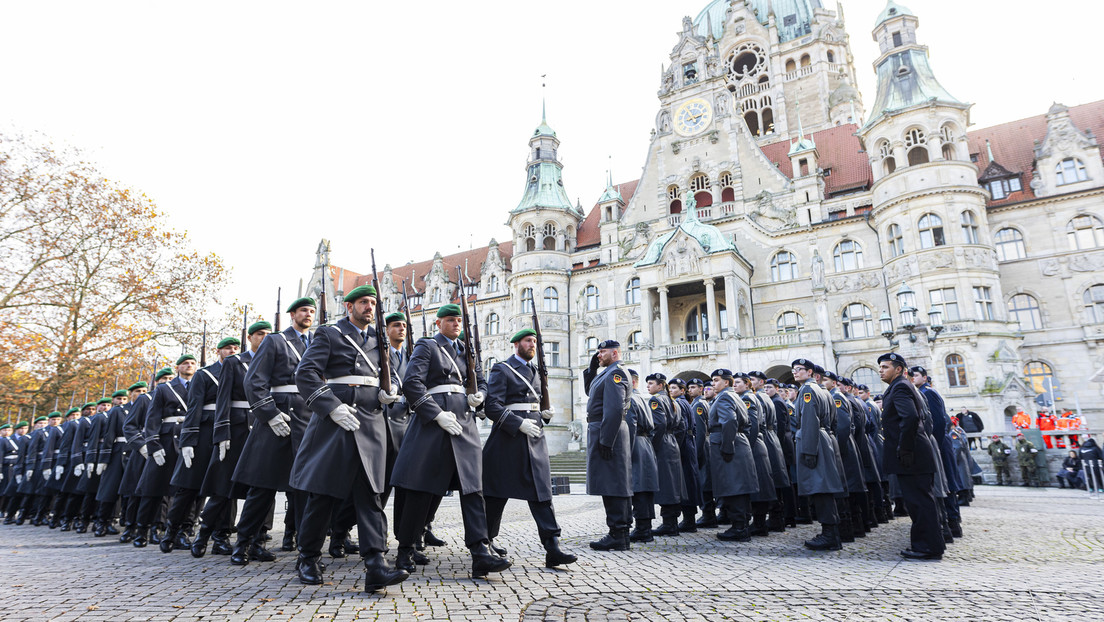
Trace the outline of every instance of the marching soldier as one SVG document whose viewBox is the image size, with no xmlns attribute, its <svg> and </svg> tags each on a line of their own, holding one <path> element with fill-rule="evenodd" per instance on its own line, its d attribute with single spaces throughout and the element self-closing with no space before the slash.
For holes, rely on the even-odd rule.
<svg viewBox="0 0 1104 622">
<path fill-rule="evenodd" d="M 107 413 L 107 422 L 103 429 L 102 437 L 97 450 L 97 470 L 103 471 L 96 495 L 98 506 L 97 521 L 93 536 L 118 535 L 118 531 L 114 526 L 116 505 L 120 498 L 119 488 L 130 453 L 123 426 L 128 413 L 136 399 L 148 391 L 148 383 L 141 381 L 128 386 L 126 396 Z"/>
<path fill-rule="evenodd" d="M 540 380 L 534 359 L 537 347 L 536 331 L 532 329 L 522 329 L 511 338 L 515 351 L 514 355 L 492 367 L 488 383 L 486 414 L 494 423 L 483 450 L 484 469 L 483 478 L 489 537 L 492 544 L 498 533 L 507 499 L 521 499 L 527 501 L 538 530 L 540 540 L 546 551 L 546 567 L 551 568 L 576 562 L 576 556 L 562 551 L 559 544 L 560 528 L 556 521 L 552 500 L 551 477 L 547 445 L 543 433 L 544 422 L 551 419 L 553 412 L 540 410 Z"/>
<path fill-rule="evenodd" d="M 594 378 L 589 387 L 587 409 L 587 494 L 602 496 L 609 533 L 599 540 L 589 544 L 593 550 L 630 550 L 629 529 L 631 524 L 632 468 L 629 432 L 625 418 L 630 404 L 631 390 L 629 376 L 620 363 L 620 344 L 613 339 L 600 342 L 596 355 L 600 366 L 604 368 L 600 374 Z"/>
<path fill-rule="evenodd" d="M 750 389 L 750 377 L 744 373 L 734 374 L 732 391 L 742 401 L 747 413 L 749 427 L 747 435 L 752 450 L 758 489 L 751 496 L 752 522 L 749 528 L 749 534 L 755 536 L 768 536 L 768 526 L 766 522 L 766 516 L 771 505 L 777 501 L 766 444 L 763 435 L 763 417 L 760 404 Z"/>
<path fill-rule="evenodd" d="M 782 532 L 786 529 L 783 507 L 783 502 L 786 492 L 791 491 L 791 484 L 780 440 L 776 428 L 777 416 L 774 403 L 764 389 L 766 377 L 762 371 L 752 371 L 747 374 L 751 392 L 758 403 L 758 411 L 762 417 L 760 433 L 766 447 L 771 478 L 775 488 L 775 500 L 770 502 L 768 519 L 766 525 L 771 531 Z"/>
<path fill-rule="evenodd" d="M 75 487 L 80 478 L 75 475 L 80 456 L 83 452 L 82 442 L 83 438 L 83 429 L 86 425 L 87 419 L 92 413 L 96 404 L 88 401 L 79 410 L 72 408 L 67 420 L 62 426 L 62 434 L 58 439 L 53 452 L 53 479 L 48 478 L 48 487 L 55 492 L 54 511 L 54 521 L 60 521 L 61 531 L 69 531 L 75 526 L 74 513 L 77 508 L 70 505 L 75 495 Z"/>
<path fill-rule="evenodd" d="M 86 524 L 91 522 L 93 527 L 93 534 L 101 530 L 96 498 L 103 473 L 106 468 L 106 463 L 100 463 L 99 456 L 103 444 L 109 417 L 108 413 L 110 409 L 126 401 L 127 392 L 123 390 L 116 390 L 110 398 L 102 398 L 97 405 L 97 412 L 91 419 L 91 424 L 87 438 L 85 453 L 85 473 L 80 488 L 84 494 L 81 509 L 81 518 Z M 85 533 L 79 529 L 79 533 Z"/>
<path fill-rule="evenodd" d="M 817 520 L 823 525 L 821 534 L 805 542 L 805 546 L 813 550 L 840 550 L 842 546 L 839 531 L 839 517 L 834 495 L 843 493 L 846 489 L 835 449 L 828 431 L 830 427 L 830 405 L 825 395 L 816 384 L 814 377 L 816 365 L 806 359 L 797 359 L 792 362 L 791 370 L 800 387 L 794 407 L 796 416 L 795 451 L 798 495 L 808 496 L 816 512 Z"/>
<path fill-rule="evenodd" d="M 674 378 L 668 384 L 669 394 L 679 414 L 680 426 L 675 435 L 679 448 L 682 474 L 684 482 L 685 494 L 682 504 L 682 521 L 677 525 L 678 531 L 692 533 L 697 531 L 696 517 L 698 506 L 702 503 L 701 482 L 699 474 L 696 441 L 696 427 L 692 410 L 686 397 L 688 386 L 682 379 Z"/>
<path fill-rule="evenodd" d="M 755 459 L 750 441 L 751 425 L 745 402 L 736 396 L 732 389 L 734 377 L 730 369 L 720 368 L 712 372 L 711 377 L 715 396 L 709 410 L 709 454 L 713 492 L 731 524 L 731 528 L 717 534 L 717 538 L 723 541 L 748 542 L 751 538 L 748 527 L 752 495 L 758 492 L 759 482 L 755 467 Z"/>
<path fill-rule="evenodd" d="M 39 526 L 43 523 L 39 516 L 46 501 L 46 491 L 41 488 L 45 483 L 43 465 L 45 447 L 50 437 L 60 435 L 59 427 L 62 416 L 60 412 L 55 411 L 46 416 L 39 416 L 33 419 L 34 430 L 30 433 L 16 470 L 18 487 L 17 491 L 24 499 L 15 523 L 21 526 L 28 519 Z"/>
<path fill-rule="evenodd" d="M 1002 440 L 999 435 L 993 434 L 987 450 L 992 460 L 996 476 L 996 481 L 997 485 L 1012 485 L 1012 478 L 1008 462 L 1009 457 L 1013 451 Z"/>
<path fill-rule="evenodd" d="M 119 494 L 122 499 L 122 517 L 124 529 L 119 539 L 121 543 L 133 542 L 137 537 L 140 497 L 136 491 L 147 462 L 147 455 L 143 450 L 145 446 L 145 425 L 149 407 L 153 399 L 152 391 L 175 378 L 175 372 L 167 367 L 156 372 L 154 376 L 155 386 L 149 391 L 143 393 L 132 402 L 123 424 L 124 435 L 130 451 L 119 487 Z"/>
<path fill-rule="evenodd" d="M 659 490 L 654 501 L 660 505 L 661 526 L 651 531 L 653 536 L 679 536 L 678 520 L 682 510 L 682 503 L 686 496 L 680 453 L 676 435 L 683 427 L 681 416 L 667 392 L 667 379 L 663 373 L 653 373 L 646 377 L 648 391 L 651 395 L 648 403 L 655 427 L 652 440 L 659 474 Z"/>
<path fill-rule="evenodd" d="M 3 448 L 3 469 L 0 478 L 0 489 L 3 493 L 2 505 L 0 508 L 5 514 L 4 524 L 13 524 L 15 515 L 23 498 L 17 494 L 18 485 L 17 476 L 21 481 L 22 475 L 17 469 L 21 455 L 29 438 L 26 433 L 29 425 L 24 421 L 18 421 L 14 427 L 14 434 L 6 435 L 0 440 L 0 444 Z"/>
<path fill-rule="evenodd" d="M 71 440 L 67 435 L 68 430 L 72 427 L 74 419 L 80 416 L 81 409 L 73 407 L 66 412 L 65 421 L 61 422 L 50 436 L 43 451 L 42 461 L 43 483 L 40 487 L 42 507 L 35 522 L 48 520 L 52 529 L 63 524 L 65 506 L 68 499 L 62 491 L 65 468 L 68 457 L 65 449 Z M 54 514 L 50 516 L 52 508 Z"/>
<path fill-rule="evenodd" d="M 632 512 L 635 526 L 629 537 L 631 542 L 653 542 L 651 523 L 655 516 L 655 494 L 659 489 L 659 477 L 655 451 L 652 440 L 654 433 L 654 421 L 648 403 L 638 390 L 639 379 L 638 374 L 634 369 L 628 369 L 632 380 L 631 402 L 625 419 L 629 427 L 630 448 L 632 457 Z"/>
</svg>

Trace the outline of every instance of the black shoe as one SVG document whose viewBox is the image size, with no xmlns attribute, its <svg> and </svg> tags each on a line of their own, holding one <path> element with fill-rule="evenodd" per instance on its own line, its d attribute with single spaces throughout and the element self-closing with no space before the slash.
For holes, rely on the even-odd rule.
<svg viewBox="0 0 1104 622">
<path fill-rule="evenodd" d="M 616 535 L 612 532 L 608 534 L 599 540 L 590 543 L 590 547 L 594 550 L 601 551 L 625 551 L 630 550 L 630 539 L 628 536 L 627 529 L 617 531 Z"/>
<path fill-rule="evenodd" d="M 118 530 L 112 523 L 105 523 L 105 533 L 108 535 L 119 535 L 120 532 Z"/>
<path fill-rule="evenodd" d="M 348 537 L 346 537 L 343 542 L 343 544 L 346 554 L 351 556 L 359 553 L 360 552 L 358 543 L 354 542 Z"/>
<path fill-rule="evenodd" d="M 294 531 L 285 531 L 281 545 L 281 551 L 294 551 L 296 548 L 296 535 Z"/>
<path fill-rule="evenodd" d="M 155 526 L 150 529 L 149 541 L 154 544 L 159 544 L 163 536 L 162 532 L 158 530 L 161 528 Z"/>
<path fill-rule="evenodd" d="M 629 542 L 635 542 L 646 543 L 654 541 L 653 532 L 649 525 L 642 525 L 633 530 L 629 536 Z"/>
<path fill-rule="evenodd" d="M 895 506 L 892 515 L 896 517 L 908 517 L 908 512 L 903 502 L 898 502 Z"/>
<path fill-rule="evenodd" d="M 837 527 L 841 542 L 846 543 L 853 543 L 855 539 L 851 524 L 849 519 L 846 519 L 841 516 L 840 522 Z"/>
<path fill-rule="evenodd" d="M 68 518 L 62 521 L 60 528 L 60 531 L 65 532 L 69 532 L 72 528 L 72 523 Z M 42 523 L 37 520 L 36 519 L 35 526 L 40 526 Z"/>
<path fill-rule="evenodd" d="M 498 557 L 490 553 L 485 544 L 480 544 L 470 548 L 472 559 L 472 578 L 485 578 L 489 572 L 500 572 L 505 570 L 511 566 L 511 562 L 506 559 Z"/>
<path fill-rule="evenodd" d="M 963 537 L 963 533 L 960 520 L 948 520 L 951 532 L 953 537 L 958 538 Z"/>
<path fill-rule="evenodd" d="M 170 530 L 166 535 L 158 544 L 159 548 L 162 553 L 170 553 L 174 550 L 175 546 L 176 534 L 174 530 Z"/>
<path fill-rule="evenodd" d="M 369 557 L 365 558 L 365 584 L 364 591 L 370 593 L 375 592 L 385 587 L 400 583 L 410 576 L 408 571 L 387 566 L 381 553 L 375 553 Z"/>
<path fill-rule="evenodd" d="M 143 548 L 149 545 L 149 529 L 140 525 L 136 528 L 132 544 L 135 548 Z"/>
<path fill-rule="evenodd" d="M 249 552 L 250 548 L 250 541 L 243 539 L 240 535 L 237 541 L 233 548 L 230 558 L 231 564 L 240 566 L 244 566 L 248 564 L 250 560 Z"/>
<path fill-rule="evenodd" d="M 197 535 L 190 548 L 191 555 L 196 558 L 202 558 L 206 553 L 209 541 L 213 531 L 209 528 L 201 525 Z"/>
<path fill-rule="evenodd" d="M 13 515 L 8 515 L 3 522 L 4 525 L 10 525 L 15 524 L 16 520 L 15 516 Z"/>
<path fill-rule="evenodd" d="M 792 528 L 796 528 L 797 526 L 796 518 L 792 516 L 785 518 L 784 523 L 785 527 Z"/>
<path fill-rule="evenodd" d="M 224 556 L 232 554 L 233 548 L 230 544 L 228 538 L 225 537 L 221 540 L 213 538 L 212 537 L 211 554 Z"/>
<path fill-rule="evenodd" d="M 272 537 L 268 531 L 264 531 L 262 535 L 260 541 L 265 542 L 271 541 Z"/>
<path fill-rule="evenodd" d="M 735 527 L 730 527 L 729 529 L 717 534 L 718 540 L 733 542 L 748 542 L 752 539 L 748 529 L 738 529 Z"/>
<path fill-rule="evenodd" d="M 544 544 L 546 552 L 546 560 L 545 567 L 552 568 L 559 566 L 573 563 L 577 561 L 577 556 L 563 551 L 560 547 L 558 537 L 550 537 Z"/>
<path fill-rule="evenodd" d="M 249 559 L 252 561 L 270 562 L 276 559 L 273 553 L 265 548 L 262 541 L 253 541 L 248 550 Z"/>
<path fill-rule="evenodd" d="M 715 514 L 705 514 L 694 523 L 699 528 L 717 528 L 718 526 L 717 518 Z"/>
<path fill-rule="evenodd" d="M 174 539 L 174 549 L 185 550 L 190 549 L 191 543 L 188 538 L 188 533 L 182 529 L 176 535 Z"/>
<path fill-rule="evenodd" d="M 945 544 L 954 544 L 954 537 L 949 527 L 943 529 L 942 534 L 943 540 Z"/>
<path fill-rule="evenodd" d="M 321 570 L 319 562 L 317 557 L 309 559 L 301 555 L 297 558 L 296 569 L 300 582 L 309 585 L 318 585 L 322 584 Z"/>
<path fill-rule="evenodd" d="M 344 545 L 344 537 L 340 535 L 331 535 L 330 540 L 330 545 L 328 551 L 331 558 L 338 559 L 346 558 L 346 553 Z"/>
<path fill-rule="evenodd" d="M 492 553 L 500 557 L 507 557 L 507 551 L 505 548 L 497 546 L 494 544 L 493 540 L 489 540 L 488 547 Z"/>
<path fill-rule="evenodd" d="M 842 550 L 842 545 L 838 528 L 838 525 L 822 525 L 822 532 L 810 540 L 804 541 L 804 546 L 812 550 L 822 551 L 825 550 Z"/>
<path fill-rule="evenodd" d="M 425 545 L 428 546 L 439 547 L 448 545 L 447 543 L 434 535 L 431 530 L 427 529 L 425 532 L 423 539 Z"/>
<path fill-rule="evenodd" d="M 781 533 L 785 531 L 785 523 L 784 518 L 782 515 L 775 513 L 768 514 L 767 526 L 769 531 Z"/>
<path fill-rule="evenodd" d="M 411 557 L 412 561 L 417 565 L 428 565 L 431 559 L 423 553 L 419 551 L 415 550 Z"/>
<path fill-rule="evenodd" d="M 416 568 L 413 556 L 416 551 L 411 547 L 407 548 L 401 547 L 398 550 L 395 567 L 408 573 L 416 572 Z"/>
<path fill-rule="evenodd" d="M 651 531 L 652 536 L 679 536 L 679 530 L 676 523 L 674 524 L 667 522 L 663 522 L 660 527 Z"/>
<path fill-rule="evenodd" d="M 97 521 L 94 526 L 93 532 L 93 536 L 98 538 L 106 536 L 106 527 L 101 521 Z"/>
<path fill-rule="evenodd" d="M 690 517 L 689 521 L 685 520 L 681 521 L 677 524 L 677 528 L 680 533 L 697 533 L 697 526 L 696 521 L 693 520 L 693 517 Z"/>
<path fill-rule="evenodd" d="M 765 537 L 769 535 L 769 531 L 765 516 L 755 516 L 749 528 L 750 535 L 760 537 Z"/>
<path fill-rule="evenodd" d="M 86 521 L 82 520 L 77 520 L 74 531 L 81 534 L 87 533 L 88 527 Z"/>
<path fill-rule="evenodd" d="M 928 552 L 917 551 L 910 549 L 906 549 L 899 552 L 903 558 L 914 560 L 942 560 L 942 554 L 926 553 Z"/>
<path fill-rule="evenodd" d="M 126 526 L 123 531 L 119 538 L 119 542 L 124 544 L 133 541 L 135 536 L 134 529 L 130 526 Z"/>
</svg>

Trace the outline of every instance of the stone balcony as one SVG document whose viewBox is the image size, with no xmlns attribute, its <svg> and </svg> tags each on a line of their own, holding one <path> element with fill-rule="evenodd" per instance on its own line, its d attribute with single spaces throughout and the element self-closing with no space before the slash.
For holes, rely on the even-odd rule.
<svg viewBox="0 0 1104 622">
<path fill-rule="evenodd" d="M 810 345 L 822 344 L 824 341 L 822 331 L 818 329 L 745 337 L 740 339 L 740 351 L 778 349 Z"/>
</svg>

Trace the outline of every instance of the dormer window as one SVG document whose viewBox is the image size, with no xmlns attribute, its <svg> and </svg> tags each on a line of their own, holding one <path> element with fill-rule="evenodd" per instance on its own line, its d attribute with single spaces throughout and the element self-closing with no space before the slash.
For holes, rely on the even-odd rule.
<svg viewBox="0 0 1104 622">
<path fill-rule="evenodd" d="M 990 191 L 993 200 L 999 200 L 1004 198 L 1013 192 L 1017 192 L 1022 190 L 1022 185 L 1018 176 L 1014 178 L 993 180 L 987 183 L 985 187 Z"/>
<path fill-rule="evenodd" d="M 1080 160 L 1075 158 L 1067 158 L 1059 163 L 1056 168 L 1056 181 L 1057 185 L 1062 185 L 1085 181 L 1088 179 L 1084 163 Z"/>
<path fill-rule="evenodd" d="M 892 37 L 893 47 L 898 47 L 902 45 L 902 36 L 900 32 L 893 32 Z M 895 12 L 895 10 L 891 8 L 891 13 Z"/>
</svg>

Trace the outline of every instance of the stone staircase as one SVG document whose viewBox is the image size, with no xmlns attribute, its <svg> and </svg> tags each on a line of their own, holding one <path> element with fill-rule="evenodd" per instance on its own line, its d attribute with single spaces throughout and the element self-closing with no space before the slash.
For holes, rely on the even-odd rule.
<svg viewBox="0 0 1104 622">
<path fill-rule="evenodd" d="M 551 476 L 567 476 L 572 484 L 585 484 L 586 478 L 586 456 L 584 451 L 565 451 L 550 457 Z"/>
</svg>

